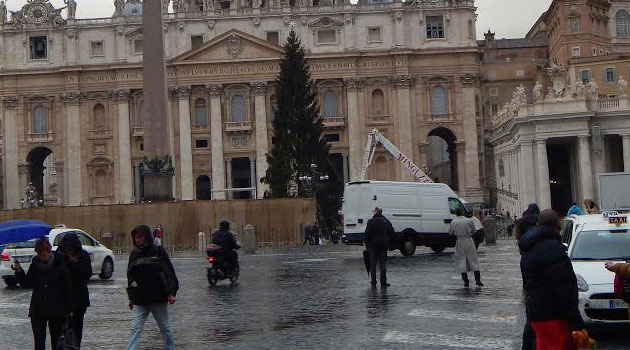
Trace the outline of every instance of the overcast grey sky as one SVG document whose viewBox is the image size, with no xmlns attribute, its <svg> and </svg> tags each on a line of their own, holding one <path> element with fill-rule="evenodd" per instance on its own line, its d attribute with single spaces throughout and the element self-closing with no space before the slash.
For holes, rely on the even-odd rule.
<svg viewBox="0 0 630 350">
<path fill-rule="evenodd" d="M 514 38 L 524 36 L 538 18 L 548 7 L 552 0 L 476 0 L 475 2 L 478 9 L 477 33 L 479 38 L 483 38 L 483 33 L 490 29 L 495 32 L 497 38 Z M 113 0 L 76 0 L 78 4 L 77 17 L 86 18 L 93 18 L 108 17 L 112 15 L 113 11 Z M 13 11 L 20 9 L 22 5 L 26 3 L 26 0 L 6 0 L 8 9 Z M 50 0 L 55 7 L 60 7 L 64 6 L 64 0 Z"/>
</svg>

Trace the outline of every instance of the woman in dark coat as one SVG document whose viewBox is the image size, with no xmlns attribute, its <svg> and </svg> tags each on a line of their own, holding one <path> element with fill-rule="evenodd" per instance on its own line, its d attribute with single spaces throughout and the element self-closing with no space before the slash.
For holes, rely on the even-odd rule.
<svg viewBox="0 0 630 350">
<path fill-rule="evenodd" d="M 50 332 L 52 349 L 56 349 L 64 323 L 66 314 L 69 310 L 72 298 L 69 273 L 64 258 L 57 253 L 51 251 L 51 245 L 47 238 L 42 238 L 36 242 L 35 249 L 37 255 L 33 258 L 27 275 L 17 261 L 13 267 L 17 278 L 22 287 L 33 289 L 29 311 L 34 339 L 34 350 L 45 350 L 46 330 L 47 324 Z"/>
<path fill-rule="evenodd" d="M 565 350 L 575 350 L 571 333 L 576 330 L 580 330 L 587 334 L 584 323 L 578 308 L 578 297 L 577 280 L 570 261 L 561 242 L 561 238 L 558 232 L 560 221 L 558 214 L 551 210 L 545 210 L 540 214 L 538 226 L 524 233 L 519 242 L 522 255 L 520 263 L 526 300 L 527 317 L 536 335 L 536 350 L 560 349 Z"/>
<path fill-rule="evenodd" d="M 76 333 L 78 345 L 80 345 L 82 337 L 83 325 L 84 317 L 86 310 L 90 305 L 89 293 L 87 285 L 87 281 L 92 277 L 92 270 L 90 255 L 83 249 L 78 237 L 76 234 L 71 232 L 64 235 L 59 245 L 58 251 L 65 259 L 69 272 L 73 298 L 70 307 L 71 316 L 69 325 Z"/>
</svg>

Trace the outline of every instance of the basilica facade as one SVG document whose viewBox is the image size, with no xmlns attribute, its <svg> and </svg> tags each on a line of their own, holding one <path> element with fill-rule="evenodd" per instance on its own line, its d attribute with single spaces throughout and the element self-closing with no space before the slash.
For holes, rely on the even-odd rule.
<svg viewBox="0 0 630 350">
<path fill-rule="evenodd" d="M 168 137 L 164 141 L 173 156 L 175 197 L 182 200 L 205 199 L 262 198 L 266 189 L 260 182 L 267 168 L 266 155 L 271 147 L 273 111 L 276 102 L 274 83 L 283 51 L 282 43 L 292 29 L 298 34 L 308 54 L 312 76 L 317 85 L 326 138 L 331 146 L 331 161 L 347 181 L 358 180 L 367 133 L 376 127 L 429 174 L 444 173 L 443 164 L 432 164 L 433 139 L 438 138 L 443 161 L 448 162 L 448 183 L 470 202 L 480 203 L 484 201 L 483 129 L 481 113 L 480 58 L 475 32 L 476 10 L 473 0 L 418 0 L 414 2 L 387 2 L 365 1 L 354 4 L 336 0 L 280 1 L 190 1 L 165 1 L 164 29 L 168 85 Z M 31 0 L 8 19 L 5 8 L 0 21 L 0 93 L 2 100 L 2 198 L 7 209 L 25 206 L 25 189 L 34 187 L 37 193 L 35 205 L 86 205 L 136 202 L 142 200 L 142 180 L 140 169 L 144 153 L 145 117 L 143 113 L 142 49 L 143 45 L 142 4 L 136 0 L 116 0 L 114 14 L 108 18 L 74 19 L 74 9 L 57 10 L 46 0 Z M 413 176 L 400 167 L 387 153 L 377 153 L 369 174 L 369 179 L 413 181 Z"/>
</svg>

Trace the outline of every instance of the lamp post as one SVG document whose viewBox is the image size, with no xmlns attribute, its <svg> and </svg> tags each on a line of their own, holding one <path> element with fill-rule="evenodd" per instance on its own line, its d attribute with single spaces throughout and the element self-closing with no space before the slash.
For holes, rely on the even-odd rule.
<svg viewBox="0 0 630 350">
<path fill-rule="evenodd" d="M 31 208 L 43 204 L 43 201 L 37 199 L 37 191 L 33 184 L 29 183 L 26 189 L 25 194 L 26 198 L 22 198 L 20 202 L 21 202 L 21 206 L 24 208 Z"/>
<path fill-rule="evenodd" d="M 304 188 L 306 192 L 309 197 L 314 196 L 316 203 L 316 223 L 319 229 L 320 225 L 320 211 L 319 204 L 317 198 L 317 191 L 323 183 L 330 179 L 329 175 L 321 172 L 316 164 L 311 164 L 308 173 L 301 175 L 298 179 Z"/>
</svg>

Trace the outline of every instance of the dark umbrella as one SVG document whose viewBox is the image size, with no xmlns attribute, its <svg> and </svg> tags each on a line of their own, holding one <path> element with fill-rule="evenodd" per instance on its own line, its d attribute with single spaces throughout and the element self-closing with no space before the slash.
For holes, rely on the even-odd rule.
<svg viewBox="0 0 630 350">
<path fill-rule="evenodd" d="M 39 238 L 48 235 L 52 228 L 47 224 L 38 220 L 12 220 L 10 221 L 6 221 L 0 224 L 0 245 L 11 243 L 17 243 L 27 241 L 35 238 Z"/>
<path fill-rule="evenodd" d="M 371 266 L 370 261 L 370 255 L 368 250 L 367 249 L 363 251 L 363 255 L 365 267 L 367 272 L 368 276 L 370 275 Z"/>
</svg>

